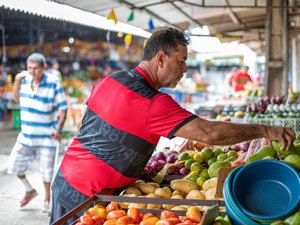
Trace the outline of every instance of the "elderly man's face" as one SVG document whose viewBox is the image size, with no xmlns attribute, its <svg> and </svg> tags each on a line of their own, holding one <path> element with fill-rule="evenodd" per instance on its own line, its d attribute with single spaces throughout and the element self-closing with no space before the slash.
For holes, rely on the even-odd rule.
<svg viewBox="0 0 300 225">
<path fill-rule="evenodd" d="M 167 87 L 174 88 L 181 79 L 187 70 L 186 62 L 187 58 L 187 47 L 184 45 L 178 45 L 178 50 L 174 52 L 169 55 L 165 54 L 164 59 L 164 65 L 161 72 L 163 74 L 162 76 L 163 78 L 162 83 L 162 87 Z"/>
</svg>

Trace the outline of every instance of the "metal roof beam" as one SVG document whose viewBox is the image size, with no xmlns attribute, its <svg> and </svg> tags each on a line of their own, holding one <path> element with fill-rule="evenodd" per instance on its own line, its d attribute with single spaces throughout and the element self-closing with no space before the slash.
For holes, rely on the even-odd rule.
<svg viewBox="0 0 300 225">
<path fill-rule="evenodd" d="M 124 0 L 121 2 L 129 6 L 133 9 L 137 9 L 144 10 L 149 14 L 154 17 L 166 23 L 167 24 L 172 26 L 178 29 L 182 30 L 181 28 L 171 23 L 165 19 L 158 15 L 152 11 L 146 8 L 143 7 L 139 8 L 141 7 L 136 7 L 131 3 L 130 3 L 127 1 Z"/>
</svg>

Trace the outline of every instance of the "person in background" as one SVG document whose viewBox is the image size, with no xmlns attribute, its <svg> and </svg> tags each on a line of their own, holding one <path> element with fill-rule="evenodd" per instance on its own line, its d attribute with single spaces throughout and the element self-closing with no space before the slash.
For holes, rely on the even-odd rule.
<svg viewBox="0 0 300 225">
<path fill-rule="evenodd" d="M 59 63 L 57 59 L 52 59 L 49 64 L 51 65 L 48 65 L 49 67 L 46 72 L 50 74 L 52 74 L 58 77 L 61 82 L 62 82 L 62 75 L 60 71 L 59 70 Z"/>
<path fill-rule="evenodd" d="M 187 70 L 186 62 L 188 55 L 187 47 L 190 41 L 185 34 L 175 28 L 164 28 L 153 33 L 145 45 L 142 60 L 138 66 L 130 71 L 120 71 L 106 77 L 95 85 L 90 96 L 87 101 L 87 106 L 79 133 L 74 139 L 67 150 L 52 185 L 52 191 L 53 201 L 51 213 L 50 224 L 65 215 L 66 224 L 71 224 L 80 216 L 82 212 L 70 218 L 70 214 L 66 214 L 96 194 L 112 194 L 116 189 L 127 186 L 139 179 L 146 165 L 154 151 L 161 136 L 168 138 L 179 137 L 214 145 L 228 145 L 261 137 L 265 137 L 271 140 L 280 140 L 284 149 L 288 148 L 295 139 L 295 133 L 289 128 L 268 126 L 253 124 L 237 124 L 205 120 L 181 107 L 172 97 L 158 90 L 163 87 L 174 88 Z"/>
<path fill-rule="evenodd" d="M 232 78 L 232 86 L 234 91 L 236 92 L 240 91 L 244 91 L 246 86 L 248 82 L 252 82 L 252 80 L 249 74 L 248 75 L 249 67 L 247 66 L 243 66 L 241 69 L 237 70 L 234 74 Z"/>
<path fill-rule="evenodd" d="M 25 187 L 26 192 L 24 197 L 20 202 L 20 207 L 27 205 L 38 193 L 32 186 L 25 174 L 28 168 L 38 154 L 40 157 L 40 168 L 45 190 L 45 196 L 43 210 L 48 212 L 50 199 L 50 183 L 52 180 L 56 146 L 56 142 L 59 138 L 63 127 L 66 115 L 67 105 L 65 94 L 58 77 L 49 74 L 45 72 L 46 66 L 46 61 L 44 56 L 39 53 L 33 53 L 27 59 L 27 70 L 16 75 L 13 89 L 14 93 L 14 101 L 20 102 L 21 124 L 21 131 L 18 136 L 9 158 L 8 165 L 8 174 L 16 174 Z M 58 110 L 62 111 L 58 119 Z"/>
<path fill-rule="evenodd" d="M 233 88 L 233 77 L 236 72 L 237 72 L 238 68 L 236 67 L 232 67 L 230 71 L 230 72 L 225 75 L 225 79 L 224 81 L 226 94 L 230 97 L 234 91 Z"/>
</svg>

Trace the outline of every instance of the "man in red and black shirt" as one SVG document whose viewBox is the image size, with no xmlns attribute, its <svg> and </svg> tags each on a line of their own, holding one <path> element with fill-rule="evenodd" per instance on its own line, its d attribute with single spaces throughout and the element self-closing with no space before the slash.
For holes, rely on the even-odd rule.
<svg viewBox="0 0 300 225">
<path fill-rule="evenodd" d="M 106 77 L 95 85 L 87 102 L 87 109 L 83 119 L 79 135 L 72 142 L 67 151 L 52 186 L 53 204 L 50 223 L 54 221 L 89 198 L 105 189 L 114 189 L 127 186 L 138 179 L 151 156 L 161 136 L 166 137 L 170 139 L 177 136 L 210 144 L 221 145 L 233 144 L 247 140 L 262 137 L 281 140 L 284 148 L 288 147 L 293 142 L 295 135 L 291 129 L 280 127 L 270 127 L 259 125 L 233 124 L 221 122 L 213 122 L 204 120 L 181 107 L 169 96 L 159 91 L 161 87 L 174 88 L 187 70 L 186 62 L 187 58 L 187 47 L 189 40 L 183 33 L 175 29 L 167 28 L 155 32 L 149 39 L 145 47 L 142 61 L 139 66 L 129 72 L 121 71 Z M 67 224 L 71 224 L 77 217 L 72 217 Z"/>
</svg>

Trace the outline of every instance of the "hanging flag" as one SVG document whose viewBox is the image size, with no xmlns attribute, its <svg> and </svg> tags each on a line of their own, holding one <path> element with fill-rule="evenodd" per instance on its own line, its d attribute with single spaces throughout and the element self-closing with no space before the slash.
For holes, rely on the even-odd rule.
<svg viewBox="0 0 300 225">
<path fill-rule="evenodd" d="M 132 22 L 134 19 L 134 11 L 132 10 L 127 20 L 127 22 Z"/>
<path fill-rule="evenodd" d="M 108 20 L 113 20 L 116 25 L 117 21 L 118 23 L 117 18 L 113 9 L 112 9 L 107 17 Z"/>
<path fill-rule="evenodd" d="M 125 39 L 124 37 L 124 41 L 126 44 L 130 44 L 132 41 L 132 34 L 126 34 Z"/>
<path fill-rule="evenodd" d="M 150 30 L 154 30 L 155 28 L 153 22 L 153 21 L 151 18 L 148 22 L 149 31 Z"/>
</svg>

